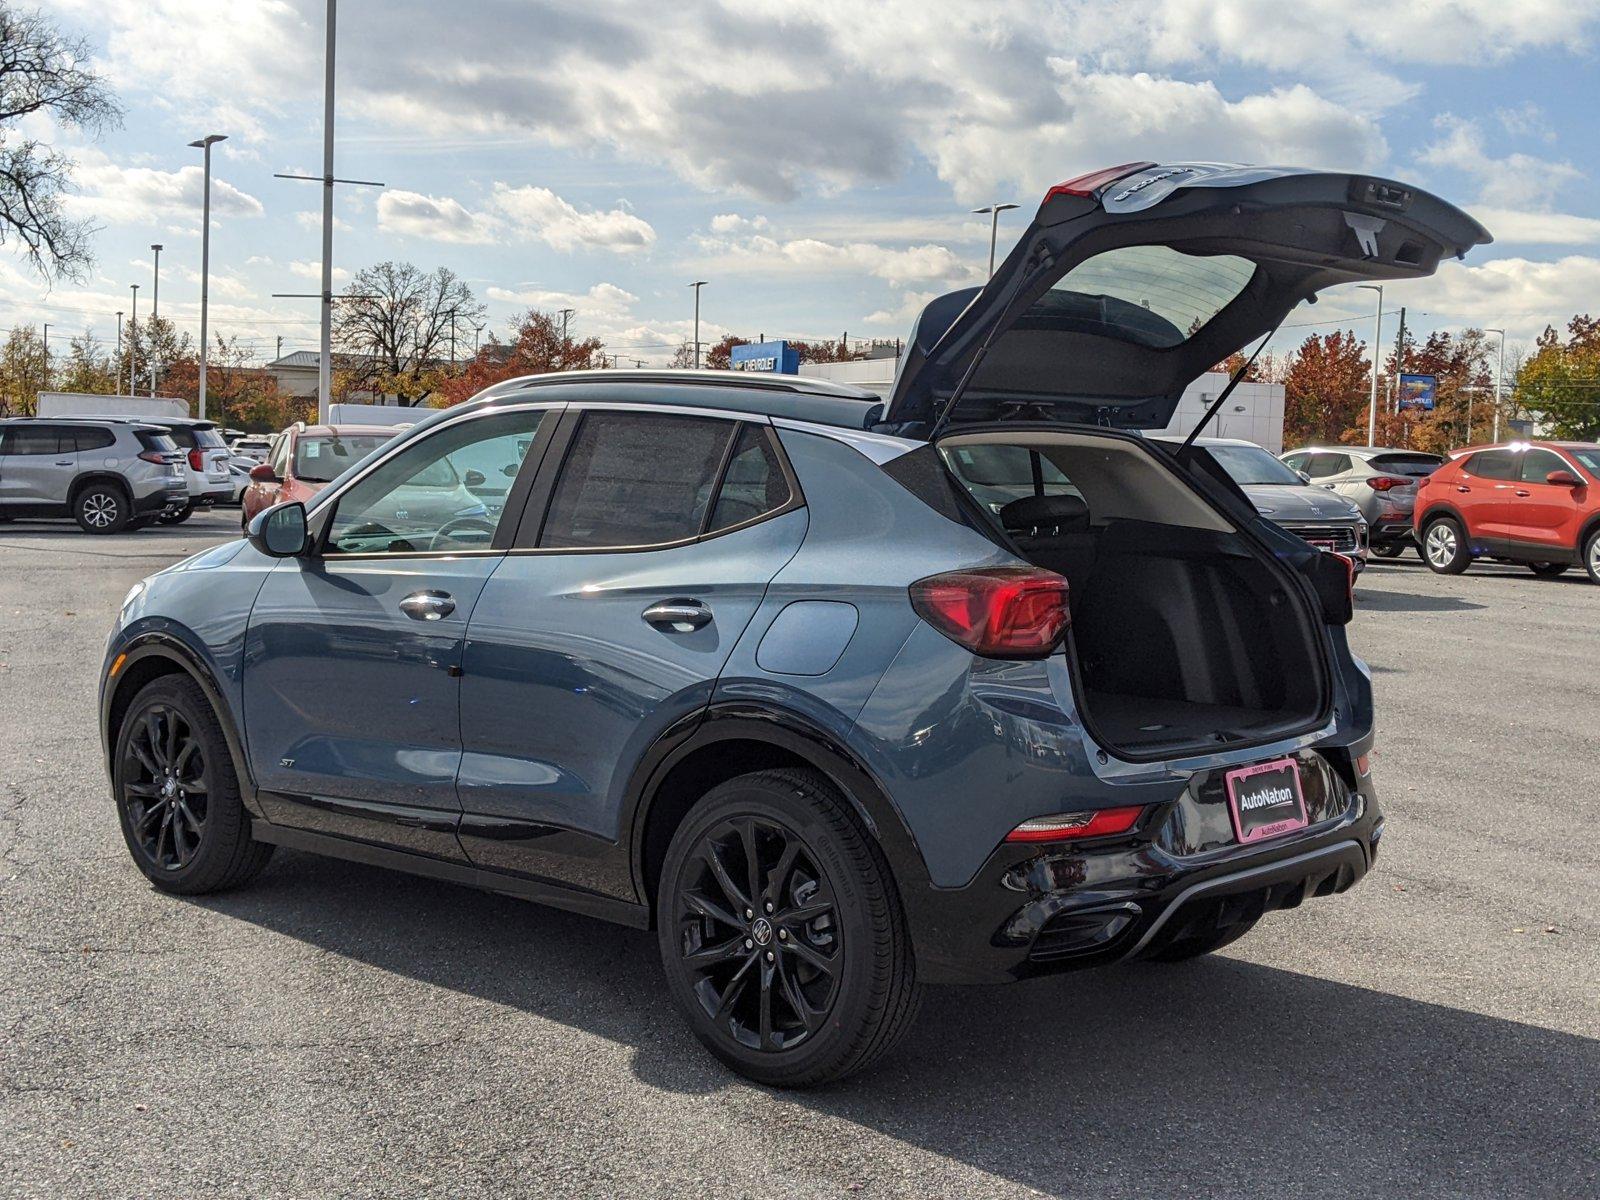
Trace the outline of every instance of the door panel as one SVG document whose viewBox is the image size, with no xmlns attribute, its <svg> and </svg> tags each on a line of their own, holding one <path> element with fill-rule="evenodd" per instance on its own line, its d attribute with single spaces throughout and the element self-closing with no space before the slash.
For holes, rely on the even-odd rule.
<svg viewBox="0 0 1600 1200">
<path fill-rule="evenodd" d="M 1532 447 L 1523 453 L 1520 465 L 1520 481 L 1512 487 L 1507 506 L 1506 536 L 1525 546 L 1547 548 L 1562 552 L 1563 557 L 1576 550 L 1581 502 L 1587 497 L 1587 489 L 1548 484 L 1543 480 L 1552 471 L 1568 471 L 1582 479 L 1582 475 L 1552 451 Z"/>
<path fill-rule="evenodd" d="M 66 505 L 71 484 L 77 472 L 77 455 L 73 434 L 53 426 L 20 425 L 11 427 L 5 434 L 4 455 L 0 459 L 0 503 L 26 508 L 44 508 Z"/>
<path fill-rule="evenodd" d="M 716 677 L 764 595 L 768 583 L 798 549 L 808 521 L 804 509 L 794 510 L 698 543 L 647 551 L 512 554 L 488 581 L 468 629 L 462 685 L 462 844 L 475 864 L 560 879 L 600 891 L 631 896 L 625 832 L 618 828 L 624 789 L 631 768 L 664 731 L 706 705 Z M 651 624 L 643 614 L 663 602 L 702 606 L 711 619 L 695 628 L 696 617 L 674 622 L 668 612 Z"/>
<path fill-rule="evenodd" d="M 273 822 L 380 842 L 442 857 L 460 858 L 454 832 L 460 811 L 454 783 L 461 756 L 458 673 L 466 622 L 499 557 L 493 554 L 455 559 L 290 559 L 270 573 L 256 601 L 247 637 L 244 672 L 244 702 L 249 756 L 259 788 L 279 796 L 263 795 L 263 807 Z M 430 619 L 414 618 L 400 607 L 407 598 L 426 592 L 443 593 L 453 601 L 453 611 Z"/>
</svg>

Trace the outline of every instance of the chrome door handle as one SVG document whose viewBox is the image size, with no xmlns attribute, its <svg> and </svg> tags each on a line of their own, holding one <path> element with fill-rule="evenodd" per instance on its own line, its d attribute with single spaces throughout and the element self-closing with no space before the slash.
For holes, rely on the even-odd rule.
<svg viewBox="0 0 1600 1200">
<path fill-rule="evenodd" d="M 1517 489 L 1514 494 L 1519 497 L 1528 497 L 1532 494 L 1527 490 Z"/>
<path fill-rule="evenodd" d="M 1456 490 L 1460 493 L 1470 493 L 1471 489 L 1470 487 L 1462 486 L 1457 486 Z"/>
<path fill-rule="evenodd" d="M 642 619 L 655 626 L 665 626 L 684 631 L 701 628 L 713 619 L 713 614 L 706 606 L 696 600 L 670 600 L 656 603 L 643 611 Z"/>
<path fill-rule="evenodd" d="M 424 621 L 435 621 L 451 614 L 455 609 L 455 603 L 452 597 L 446 592 L 430 589 L 417 592 L 407 596 L 399 604 L 400 610 L 413 619 Z"/>
<path fill-rule="evenodd" d="M 59 466 L 70 466 L 74 465 L 74 460 L 57 460 L 54 465 Z"/>
</svg>

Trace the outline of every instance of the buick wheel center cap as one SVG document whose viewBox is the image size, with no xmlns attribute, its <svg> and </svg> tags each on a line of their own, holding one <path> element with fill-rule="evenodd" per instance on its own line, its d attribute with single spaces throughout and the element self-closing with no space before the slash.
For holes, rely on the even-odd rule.
<svg viewBox="0 0 1600 1200">
<path fill-rule="evenodd" d="M 758 917 L 751 926 L 753 939 L 759 946 L 766 946 L 771 943 L 773 936 L 773 927 L 766 917 Z"/>
<path fill-rule="evenodd" d="M 176 781 L 173 778 L 169 777 L 162 782 L 162 791 L 164 796 L 170 799 L 177 791 Z"/>
</svg>

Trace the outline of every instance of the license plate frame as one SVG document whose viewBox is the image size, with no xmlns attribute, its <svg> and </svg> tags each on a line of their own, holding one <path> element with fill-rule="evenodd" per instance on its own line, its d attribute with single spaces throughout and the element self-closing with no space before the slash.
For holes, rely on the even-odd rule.
<svg viewBox="0 0 1600 1200">
<path fill-rule="evenodd" d="M 1300 781 L 1297 760 L 1291 756 L 1230 770 L 1225 773 L 1224 784 L 1230 818 L 1238 843 L 1246 845 L 1287 835 L 1307 827 L 1309 822 Z"/>
</svg>

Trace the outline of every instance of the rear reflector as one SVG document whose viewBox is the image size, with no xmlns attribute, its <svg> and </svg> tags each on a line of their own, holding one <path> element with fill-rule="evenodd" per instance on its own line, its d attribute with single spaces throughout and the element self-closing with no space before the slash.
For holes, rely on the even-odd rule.
<svg viewBox="0 0 1600 1200">
<path fill-rule="evenodd" d="M 1040 842 L 1091 838 L 1126 833 L 1134 827 L 1143 811 L 1143 806 L 1135 806 L 1065 813 L 1033 819 L 1022 823 L 1005 838 L 1009 842 Z"/>
<path fill-rule="evenodd" d="M 1082 175 L 1056 185 L 1048 190 L 1045 201 L 1059 195 L 1091 197 L 1110 184 L 1128 175 L 1158 165 L 1153 162 L 1141 161 L 1103 169 Z"/>
<path fill-rule="evenodd" d="M 1358 776 L 1363 777 L 1369 776 L 1371 772 L 1371 760 L 1369 754 L 1361 754 L 1355 757 L 1355 765 Z"/>
<path fill-rule="evenodd" d="M 1053 653 L 1069 622 L 1067 579 L 1052 572 L 1032 567 L 1000 567 L 963 570 L 927 577 L 910 585 L 910 601 L 916 613 L 941 633 L 976 654 L 987 657 L 1015 659 L 1041 658 Z"/>
</svg>

